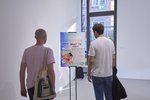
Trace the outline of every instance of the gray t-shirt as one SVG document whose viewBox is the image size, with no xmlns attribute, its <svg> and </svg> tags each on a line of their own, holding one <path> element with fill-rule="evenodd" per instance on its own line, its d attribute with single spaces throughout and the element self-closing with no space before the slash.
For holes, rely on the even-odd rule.
<svg viewBox="0 0 150 100">
<path fill-rule="evenodd" d="M 112 75 L 112 64 L 113 54 L 115 54 L 115 49 L 113 41 L 103 36 L 101 36 L 91 42 L 89 50 L 89 54 L 87 55 L 92 56 L 96 57 L 95 58 L 94 68 L 92 70 L 92 75 L 98 77 L 107 77 Z"/>
<path fill-rule="evenodd" d="M 52 49 L 44 47 L 45 46 L 35 45 L 30 47 L 26 49 L 25 49 L 22 59 L 22 63 L 26 63 L 27 67 L 26 65 L 27 69 L 27 87 L 28 89 L 33 87 L 35 84 L 36 79 L 40 71 L 45 67 L 44 62 L 48 64 L 54 63 L 55 62 Z M 44 59 L 48 60 L 45 62 Z"/>
</svg>

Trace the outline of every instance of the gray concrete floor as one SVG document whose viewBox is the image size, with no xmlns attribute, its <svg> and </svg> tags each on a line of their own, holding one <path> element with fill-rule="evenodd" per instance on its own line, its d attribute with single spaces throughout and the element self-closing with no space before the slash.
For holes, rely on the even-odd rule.
<svg viewBox="0 0 150 100">
<path fill-rule="evenodd" d="M 150 80 L 145 80 L 129 79 L 120 79 L 121 82 L 125 88 L 128 96 L 126 99 L 123 100 L 150 100 Z M 94 94 L 93 87 L 92 83 L 90 83 L 88 82 L 86 77 L 83 79 L 78 79 L 77 82 L 77 89 L 78 91 L 77 96 L 77 100 L 95 100 L 95 96 Z M 57 97 L 53 100 L 70 100 L 69 95 L 69 88 L 67 85 L 63 90 L 57 93 Z M 72 81 L 72 89 L 71 100 L 75 100 L 75 91 L 74 93 L 75 87 L 75 83 L 76 82 Z"/>
</svg>

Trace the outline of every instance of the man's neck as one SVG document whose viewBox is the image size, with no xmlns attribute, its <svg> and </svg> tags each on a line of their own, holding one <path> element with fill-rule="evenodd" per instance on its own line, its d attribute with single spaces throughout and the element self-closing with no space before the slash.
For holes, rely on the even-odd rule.
<svg viewBox="0 0 150 100">
<path fill-rule="evenodd" d="M 103 34 L 102 34 L 97 37 L 98 38 L 99 37 L 103 37 Z"/>
<path fill-rule="evenodd" d="M 103 34 L 99 35 L 95 38 L 103 37 Z"/>
<path fill-rule="evenodd" d="M 43 46 L 43 43 L 38 43 L 37 41 L 36 45 Z"/>
</svg>

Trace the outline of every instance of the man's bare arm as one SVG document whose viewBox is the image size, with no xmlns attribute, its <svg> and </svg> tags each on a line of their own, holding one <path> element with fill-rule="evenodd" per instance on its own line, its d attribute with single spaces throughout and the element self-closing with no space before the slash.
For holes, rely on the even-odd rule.
<svg viewBox="0 0 150 100">
<path fill-rule="evenodd" d="M 91 83 L 91 71 L 94 65 L 95 59 L 95 57 L 93 56 L 89 56 L 88 59 L 88 79 Z"/>
<path fill-rule="evenodd" d="M 21 63 L 20 68 L 20 73 L 19 71 L 20 77 L 20 86 L 21 92 L 21 96 L 27 97 L 27 93 L 26 95 L 27 91 L 26 93 L 25 82 L 25 78 L 26 64 L 25 63 Z"/>
</svg>

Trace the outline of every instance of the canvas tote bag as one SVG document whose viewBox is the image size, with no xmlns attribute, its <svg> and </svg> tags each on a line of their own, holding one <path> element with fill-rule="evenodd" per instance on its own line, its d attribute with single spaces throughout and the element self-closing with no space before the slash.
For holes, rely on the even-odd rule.
<svg viewBox="0 0 150 100">
<path fill-rule="evenodd" d="M 57 94 L 53 94 L 52 96 L 52 93 L 53 89 L 51 83 L 48 77 L 47 68 L 47 59 L 48 53 L 48 49 L 47 47 L 45 54 L 43 62 L 43 69 L 39 74 L 37 77 L 35 84 L 34 95 L 34 99 L 32 100 L 42 100 L 54 98 L 56 95 Z"/>
</svg>

